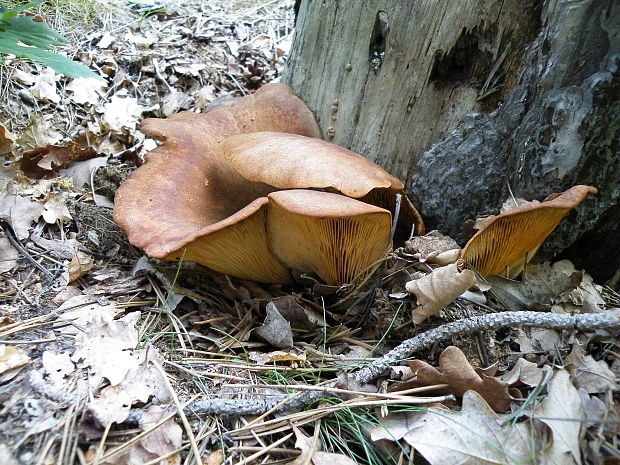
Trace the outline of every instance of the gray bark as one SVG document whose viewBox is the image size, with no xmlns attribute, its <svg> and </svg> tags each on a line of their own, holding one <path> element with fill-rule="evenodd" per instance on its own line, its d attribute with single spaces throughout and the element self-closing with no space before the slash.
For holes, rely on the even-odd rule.
<svg viewBox="0 0 620 465">
<path fill-rule="evenodd" d="M 471 232 L 468 228 L 475 217 L 495 212 L 512 191 L 516 197 L 539 199 L 579 183 L 599 187 L 599 194 L 572 213 L 538 254 L 542 259 L 562 253 L 604 280 L 620 268 L 620 2 L 612 0 L 551 0 L 525 3 L 496 0 L 469 0 L 461 2 L 441 2 L 418 0 L 382 0 L 332 1 L 303 0 L 300 7 L 296 35 L 285 79 L 317 115 L 325 138 L 363 154 L 406 181 L 410 194 L 430 228 L 437 228 L 463 243 Z"/>
</svg>

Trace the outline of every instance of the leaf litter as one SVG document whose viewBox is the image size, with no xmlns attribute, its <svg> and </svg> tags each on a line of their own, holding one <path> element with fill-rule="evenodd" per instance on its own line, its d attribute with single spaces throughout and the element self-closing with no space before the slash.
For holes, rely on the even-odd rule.
<svg viewBox="0 0 620 465">
<path fill-rule="evenodd" d="M 394 365 L 390 376 L 361 383 L 345 373 L 370 363 L 402 341 L 449 322 L 505 310 L 539 310 L 561 314 L 601 314 L 620 304 L 620 296 L 594 283 L 589 275 L 567 261 L 529 266 L 520 282 L 494 277 L 484 282 L 457 260 L 461 249 L 453 240 L 435 232 L 411 240 L 390 255 L 374 275 L 358 286 L 329 287 L 305 277 L 293 291 L 224 277 L 189 264 L 174 265 L 149 261 L 128 243 L 108 212 L 116 188 L 157 144 L 137 129 L 142 117 L 165 117 L 183 110 L 206 112 L 216 99 L 239 97 L 279 77 L 293 36 L 293 1 L 255 2 L 193 2 L 191 9 L 180 2 L 155 5 L 124 3 L 99 10 L 95 27 L 76 28 L 72 53 L 101 74 L 106 80 L 68 79 L 39 64 L 8 58 L 1 71 L 3 111 L 0 127 L 0 149 L 8 162 L 0 168 L 0 405 L 0 456 L 2 463 L 47 461 L 127 464 L 196 462 L 195 449 L 204 463 L 292 460 L 296 463 L 402 463 L 420 454 L 430 463 L 603 463 L 615 446 L 619 411 L 612 399 L 618 388 L 617 327 L 579 333 L 541 328 L 512 328 L 438 340 L 403 365 Z M 300 397 L 303 392 L 322 396 L 303 411 L 256 417 L 242 414 L 243 401 L 272 408 L 281 398 Z M 167 389 L 159 367 L 163 367 L 174 391 Z M 185 424 L 174 401 L 184 405 Z"/>
</svg>

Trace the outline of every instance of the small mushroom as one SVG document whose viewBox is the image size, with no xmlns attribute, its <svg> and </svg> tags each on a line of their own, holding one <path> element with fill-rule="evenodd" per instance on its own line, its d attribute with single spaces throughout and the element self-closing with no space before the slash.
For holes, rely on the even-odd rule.
<svg viewBox="0 0 620 465">
<path fill-rule="evenodd" d="M 564 217 L 590 194 L 595 194 L 598 190 L 592 186 L 577 185 L 560 194 L 554 194 L 541 203 L 526 205 L 501 214 L 491 220 L 471 238 L 463 250 L 462 258 L 476 269 L 482 276 L 499 275 L 508 271 L 510 276 L 515 277 L 520 273 L 524 264 L 532 258 L 544 240 L 549 236 Z"/>
<path fill-rule="evenodd" d="M 128 177 L 115 194 L 114 220 L 126 231 L 130 243 L 143 249 L 152 257 L 170 260 L 185 259 L 203 264 L 217 271 L 248 279 L 266 282 L 287 282 L 289 273 L 271 254 L 266 245 L 264 222 L 265 195 L 274 190 L 272 186 L 249 182 L 230 167 L 221 150 L 221 142 L 226 136 L 243 132 L 264 131 L 292 132 L 320 138 L 320 131 L 312 114 L 285 84 L 267 84 L 254 94 L 247 96 L 228 106 L 217 108 L 205 114 L 183 112 L 165 119 L 146 119 L 141 128 L 143 132 L 164 141 L 163 145 L 148 154 L 143 165 Z"/>
<path fill-rule="evenodd" d="M 424 224 L 420 215 L 403 193 L 404 184 L 377 165 L 364 157 L 338 145 L 319 139 L 296 134 L 269 132 L 257 132 L 230 136 L 223 141 L 223 151 L 233 167 L 238 173 L 250 181 L 269 185 L 279 189 L 307 188 L 324 189 L 335 192 L 393 211 L 397 193 L 402 195 L 402 200 L 399 222 L 407 227 L 407 234 L 414 228 L 416 234 L 424 234 Z"/>
<path fill-rule="evenodd" d="M 391 215 L 389 211 L 342 195 L 325 192 L 299 189 L 278 191 L 269 194 L 269 204 L 267 216 L 267 231 L 269 248 L 285 265 L 298 270 L 317 273 L 327 284 L 335 285 L 352 282 L 387 252 L 390 247 Z"/>
</svg>

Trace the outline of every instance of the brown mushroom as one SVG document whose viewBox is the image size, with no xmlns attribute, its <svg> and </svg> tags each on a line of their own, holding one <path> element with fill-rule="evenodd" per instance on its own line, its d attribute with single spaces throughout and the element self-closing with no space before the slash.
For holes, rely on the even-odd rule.
<svg viewBox="0 0 620 465">
<path fill-rule="evenodd" d="M 577 185 L 560 194 L 554 194 L 541 203 L 526 205 L 501 214 L 491 220 L 471 238 L 463 250 L 462 258 L 479 272 L 483 276 L 496 275 L 507 273 L 513 277 L 520 273 L 524 264 L 532 258 L 544 240 L 549 236 L 564 217 L 590 194 L 596 193 L 597 189 L 591 186 Z"/>
<path fill-rule="evenodd" d="M 403 199 L 399 218 L 400 222 L 407 225 L 408 234 L 414 226 L 416 234 L 424 234 L 424 225 L 421 217 L 403 193 L 403 183 L 369 160 L 358 154 L 347 149 L 326 141 L 301 135 L 270 132 L 257 132 L 230 136 L 223 141 L 223 150 L 231 165 L 238 173 L 250 181 L 269 185 L 279 189 L 308 188 L 324 189 L 342 194 L 393 211 L 396 194 L 401 194 Z"/>
<path fill-rule="evenodd" d="M 293 132 L 312 137 L 320 137 L 320 131 L 312 114 L 285 84 L 267 84 L 254 94 L 247 96 L 228 106 L 217 108 L 205 114 L 183 112 L 164 119 L 146 119 L 141 128 L 143 132 L 164 141 L 163 145 L 148 154 L 144 164 L 129 177 L 117 191 L 115 200 L 114 219 L 126 232 L 131 243 L 142 248 L 152 257 L 173 260 L 182 258 L 204 264 L 218 271 L 248 279 L 267 282 L 286 282 L 287 271 L 266 248 L 264 224 L 264 206 L 267 200 L 259 199 L 275 189 L 271 186 L 249 182 L 229 167 L 220 147 L 222 139 L 229 135 L 257 131 Z"/>
<path fill-rule="evenodd" d="M 382 257 L 390 247 L 391 215 L 389 211 L 342 195 L 318 191 L 299 189 L 278 191 L 269 194 L 269 204 L 267 216 L 267 231 L 269 247 L 276 256 L 289 267 L 303 271 L 317 273 L 326 283 L 336 285 L 351 282 Z"/>
</svg>

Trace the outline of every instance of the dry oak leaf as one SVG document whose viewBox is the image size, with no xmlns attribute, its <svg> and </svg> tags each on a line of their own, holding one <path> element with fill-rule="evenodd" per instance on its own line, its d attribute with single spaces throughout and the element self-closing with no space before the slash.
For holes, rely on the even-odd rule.
<svg viewBox="0 0 620 465">
<path fill-rule="evenodd" d="M 419 279 L 410 281 L 406 283 L 406 290 L 411 293 L 415 294 L 417 298 L 418 307 L 414 310 L 412 318 L 414 323 L 419 324 L 427 318 L 438 313 L 442 309 L 453 301 L 460 295 L 468 289 L 476 284 L 476 278 L 474 273 L 469 270 L 465 270 L 459 271 L 458 263 L 454 263 L 443 267 L 437 268 L 427 275 Z"/>
<path fill-rule="evenodd" d="M 538 463 L 532 450 L 538 444 L 532 444 L 533 433 L 528 423 L 511 424 L 508 415 L 497 415 L 475 391 L 468 391 L 464 394 L 462 409 L 456 412 L 441 408 L 431 408 L 423 410 L 389 414 L 371 432 L 371 440 L 376 441 L 383 439 L 393 441 L 403 439 L 414 448 L 432 465 L 531 465 Z"/>
<path fill-rule="evenodd" d="M 597 361 L 590 355 L 586 354 L 585 350 L 577 344 L 574 344 L 570 354 L 565 359 L 566 368 L 573 378 L 573 383 L 577 389 L 584 389 L 588 394 L 610 391 L 618 390 L 618 381 L 615 374 L 604 360 Z"/>
<path fill-rule="evenodd" d="M 439 358 L 439 369 L 433 367 L 424 361 L 418 360 L 409 361 L 408 365 L 418 378 L 407 382 L 407 387 L 415 387 L 442 384 L 449 384 L 448 388 L 442 391 L 462 397 L 466 391 L 473 390 L 480 394 L 493 410 L 497 412 L 503 412 L 507 411 L 511 403 L 515 399 L 510 395 L 508 383 L 500 379 L 477 372 L 471 365 L 462 351 L 456 347 L 450 346 L 442 352 Z"/>
</svg>

